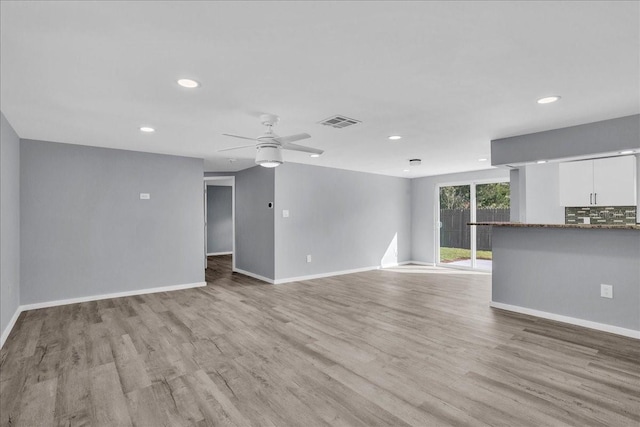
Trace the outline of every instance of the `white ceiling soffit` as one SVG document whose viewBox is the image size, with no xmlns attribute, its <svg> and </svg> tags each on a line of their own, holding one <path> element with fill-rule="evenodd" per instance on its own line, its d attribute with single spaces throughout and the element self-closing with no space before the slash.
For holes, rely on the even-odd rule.
<svg viewBox="0 0 640 427">
<path fill-rule="evenodd" d="M 264 130 L 258 119 L 259 113 L 276 113 L 282 118 L 275 131 L 283 136 L 304 132 L 312 135 L 306 144 L 326 151 L 320 159 L 289 150 L 283 154 L 287 161 L 398 176 L 422 176 L 489 168 L 491 163 L 477 161 L 490 156 L 490 140 L 639 113 L 639 2 L 171 2 L 1 2 L 1 109 L 22 138 L 36 139 L 205 158 L 205 171 L 236 171 L 254 165 L 254 148 L 218 154 L 217 150 L 238 144 L 221 133 L 260 136 Z M 319 124 L 324 118 L 343 114 L 362 122 L 340 130 Z M 189 90 L 176 85 L 177 78 L 195 78 L 202 86 Z M 540 106 L 535 99 L 550 95 L 562 95 L 560 102 Z M 410 158 L 423 158 L 422 165 L 403 173 Z M 140 126 L 153 126 L 157 131 L 147 135 L 138 131 Z M 402 135 L 402 140 L 388 141 L 389 135 Z"/>
</svg>

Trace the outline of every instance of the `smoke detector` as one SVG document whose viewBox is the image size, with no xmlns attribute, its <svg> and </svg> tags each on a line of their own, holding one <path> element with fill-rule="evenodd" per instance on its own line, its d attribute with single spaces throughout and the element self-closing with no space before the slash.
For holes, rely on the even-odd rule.
<svg viewBox="0 0 640 427">
<path fill-rule="evenodd" d="M 409 165 L 412 166 L 417 166 L 421 165 L 421 159 L 410 159 L 409 161 Z"/>
</svg>

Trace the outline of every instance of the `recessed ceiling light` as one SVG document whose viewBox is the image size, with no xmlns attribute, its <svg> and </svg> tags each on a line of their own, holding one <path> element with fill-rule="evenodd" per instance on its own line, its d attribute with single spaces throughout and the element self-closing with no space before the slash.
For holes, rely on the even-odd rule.
<svg viewBox="0 0 640 427">
<path fill-rule="evenodd" d="M 543 164 L 548 162 L 545 160 L 539 160 L 535 163 L 539 164 Z"/>
<path fill-rule="evenodd" d="M 138 129 L 142 132 L 149 133 L 155 132 L 155 129 L 151 127 L 145 126 L 143 126 Z"/>
<path fill-rule="evenodd" d="M 402 136 L 398 135 L 393 135 L 388 137 L 389 140 L 398 140 L 402 139 Z"/>
<path fill-rule="evenodd" d="M 410 170 L 408 169 L 404 169 L 403 172 L 410 172 Z"/>
<path fill-rule="evenodd" d="M 559 96 L 551 96 L 547 97 L 544 97 L 537 100 L 537 103 L 542 104 L 546 104 L 555 102 L 561 99 L 561 97 Z"/>
<path fill-rule="evenodd" d="M 310 157 L 315 158 L 320 157 L 320 154 L 310 154 Z"/>
<path fill-rule="evenodd" d="M 181 86 L 187 88 L 196 88 L 200 85 L 197 81 L 190 79 L 180 79 L 176 82 Z"/>
<path fill-rule="evenodd" d="M 479 158 L 478 161 L 480 162 L 484 162 L 488 160 L 487 158 Z"/>
<path fill-rule="evenodd" d="M 624 151 L 620 151 L 619 154 L 623 155 L 630 154 L 634 153 L 634 150 L 622 150 Z"/>
</svg>

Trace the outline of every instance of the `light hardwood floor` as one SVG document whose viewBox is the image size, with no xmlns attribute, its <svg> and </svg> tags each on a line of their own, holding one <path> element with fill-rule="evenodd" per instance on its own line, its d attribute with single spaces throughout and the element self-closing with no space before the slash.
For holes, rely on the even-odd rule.
<svg viewBox="0 0 640 427">
<path fill-rule="evenodd" d="M 440 426 L 447 425 L 562 426 L 638 426 L 640 422 L 640 341 L 488 308 L 491 276 L 419 267 L 409 267 L 272 286 L 229 272 L 230 256 L 210 259 L 208 287 L 42 309 L 23 313 L 0 354 L 0 413 L 2 426 L 96 425 L 113 426 L 261 425 L 270 426 Z"/>
</svg>

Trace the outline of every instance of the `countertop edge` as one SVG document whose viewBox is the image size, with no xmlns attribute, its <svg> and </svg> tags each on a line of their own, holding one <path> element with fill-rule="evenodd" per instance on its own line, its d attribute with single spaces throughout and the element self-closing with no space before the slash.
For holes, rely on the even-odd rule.
<svg viewBox="0 0 640 427">
<path fill-rule="evenodd" d="M 527 228 L 561 228 L 584 229 L 602 229 L 625 230 L 636 230 L 640 231 L 640 224 L 626 224 L 622 225 L 602 224 L 544 224 L 526 223 L 504 222 L 473 222 L 466 225 L 483 226 L 495 226 L 504 227 Z"/>
</svg>

